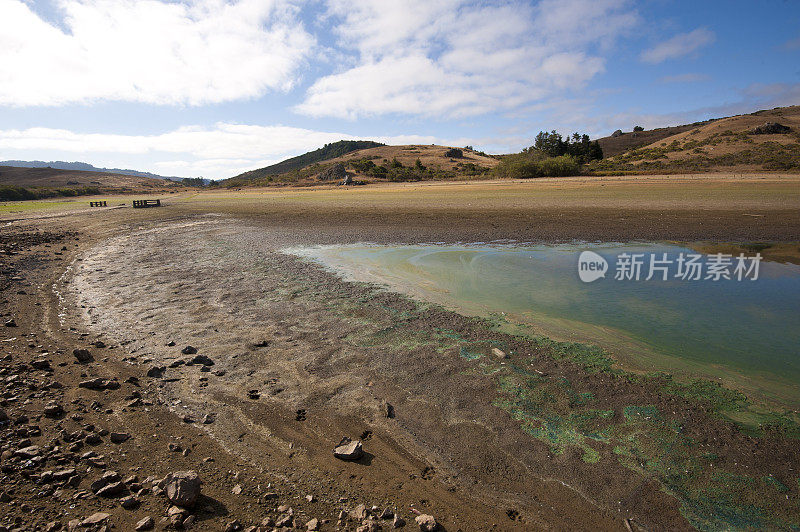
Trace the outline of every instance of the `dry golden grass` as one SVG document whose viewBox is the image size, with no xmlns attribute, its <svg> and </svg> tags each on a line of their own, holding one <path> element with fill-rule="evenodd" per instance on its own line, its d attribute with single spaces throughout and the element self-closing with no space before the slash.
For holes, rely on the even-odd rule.
<svg viewBox="0 0 800 532">
<path fill-rule="evenodd" d="M 421 163 L 428 167 L 446 170 L 456 170 L 458 163 L 465 164 L 471 163 L 481 167 L 492 168 L 499 163 L 497 159 L 469 150 L 462 149 L 463 157 L 457 159 L 445 157 L 445 153 L 450 147 L 435 145 L 403 145 L 399 146 L 383 146 L 361 150 L 349 153 L 331 161 L 345 163 L 370 157 L 376 165 L 382 165 L 384 160 L 391 161 L 395 158 L 405 166 L 414 166 L 416 160 L 420 159 Z"/>
</svg>

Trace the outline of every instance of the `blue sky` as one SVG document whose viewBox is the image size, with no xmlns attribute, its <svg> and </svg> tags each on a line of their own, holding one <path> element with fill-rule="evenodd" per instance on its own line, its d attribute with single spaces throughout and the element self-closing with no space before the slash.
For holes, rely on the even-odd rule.
<svg viewBox="0 0 800 532">
<path fill-rule="evenodd" d="M 168 175 L 224 178 L 342 139 L 374 139 L 393 144 L 432 143 L 461 146 L 469 144 L 492 153 L 507 153 L 529 146 L 538 130 L 581 131 L 594 137 L 639 125 L 650 128 L 800 103 L 800 2 L 795 0 L 719 1 L 542 0 L 538 2 L 434 0 L 375 1 L 371 0 L 189 0 L 0 0 L 0 159 L 82 160 L 99 166 L 133 168 Z"/>
</svg>

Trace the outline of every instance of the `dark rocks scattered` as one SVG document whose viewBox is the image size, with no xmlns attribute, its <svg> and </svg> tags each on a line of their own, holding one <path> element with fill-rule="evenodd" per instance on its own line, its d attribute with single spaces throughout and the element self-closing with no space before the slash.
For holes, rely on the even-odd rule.
<svg viewBox="0 0 800 532">
<path fill-rule="evenodd" d="M 197 349 L 190 345 L 188 345 L 182 349 L 181 353 L 185 355 L 190 355 L 195 354 L 197 353 Z"/>
<path fill-rule="evenodd" d="M 154 366 L 149 368 L 147 372 L 147 376 L 151 378 L 161 378 L 166 370 L 166 367 L 162 366 L 156 367 L 158 366 Z"/>
<path fill-rule="evenodd" d="M 132 436 L 126 432 L 112 432 L 109 434 L 109 438 L 112 443 L 119 444 L 123 443 L 128 440 Z"/>
<path fill-rule="evenodd" d="M 344 179 L 347 175 L 345 167 L 342 163 L 336 163 L 330 167 L 326 169 L 318 175 L 318 179 L 322 181 L 340 181 Z"/>
<path fill-rule="evenodd" d="M 90 362 L 94 359 L 87 349 L 74 349 L 73 354 L 76 359 L 79 363 L 85 363 Z"/>
<path fill-rule="evenodd" d="M 192 508 L 200 494 L 202 482 L 195 471 L 181 471 L 170 474 L 167 478 L 164 489 L 169 500 L 174 504 L 183 508 Z"/>
<path fill-rule="evenodd" d="M 35 369 L 40 370 L 51 370 L 50 360 L 44 359 L 36 359 L 31 362 L 31 366 Z"/>
<path fill-rule="evenodd" d="M 62 406 L 54 402 L 50 402 L 44 407 L 43 412 L 45 416 L 54 418 L 62 416 L 64 412 L 64 410 Z"/>
<path fill-rule="evenodd" d="M 15 320 L 13 319 L 8 319 L 4 324 L 5 327 L 17 327 L 17 324 Z"/>
<path fill-rule="evenodd" d="M 78 386 L 82 388 L 99 391 L 108 390 L 113 390 L 121 388 L 119 382 L 111 379 L 106 379 L 98 377 L 98 378 L 91 379 L 80 382 Z"/>
<path fill-rule="evenodd" d="M 772 122 L 768 122 L 751 130 L 751 134 L 784 134 L 789 133 L 793 130 L 789 127 L 778 123 Z"/>
<path fill-rule="evenodd" d="M 342 460 L 352 461 L 360 459 L 364 454 L 361 441 L 357 440 L 350 440 L 349 438 L 345 437 L 335 448 L 333 452 L 334 456 Z"/>
<path fill-rule="evenodd" d="M 212 359 L 205 355 L 197 355 L 190 361 L 194 364 L 206 366 L 213 366 L 214 364 Z"/>
</svg>

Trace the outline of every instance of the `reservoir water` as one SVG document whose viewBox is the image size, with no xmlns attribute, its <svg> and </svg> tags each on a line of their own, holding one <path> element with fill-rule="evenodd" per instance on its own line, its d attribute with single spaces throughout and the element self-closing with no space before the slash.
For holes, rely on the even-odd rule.
<svg viewBox="0 0 800 532">
<path fill-rule="evenodd" d="M 560 340 L 594 343 L 604 348 L 624 366 L 640 371 L 668 371 L 678 375 L 713 377 L 750 394 L 794 408 L 800 407 L 800 265 L 763 259 L 753 271 L 754 250 L 745 254 L 742 264 L 751 271 L 736 270 L 738 253 L 719 257 L 681 245 L 657 243 L 537 245 L 483 244 L 458 245 L 427 244 L 386 246 L 366 244 L 316 247 L 286 250 L 324 264 L 349 280 L 377 283 L 422 300 L 433 302 L 470 315 L 499 316 L 506 325 L 520 332 L 545 335 Z M 593 251 L 607 262 L 606 276 L 584 283 L 578 276 L 579 258 L 584 251 Z M 700 279 L 680 277 L 688 259 L 693 256 L 701 268 Z M 638 277 L 624 262 L 641 263 Z M 723 269 L 731 279 L 712 273 Z M 652 259 L 656 269 L 648 281 Z"/>
</svg>

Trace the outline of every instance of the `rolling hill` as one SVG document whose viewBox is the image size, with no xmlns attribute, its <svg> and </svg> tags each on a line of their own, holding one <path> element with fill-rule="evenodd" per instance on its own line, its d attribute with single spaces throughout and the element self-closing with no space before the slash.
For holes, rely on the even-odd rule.
<svg viewBox="0 0 800 532">
<path fill-rule="evenodd" d="M 49 168 L 63 170 L 72 170 L 96 172 L 111 174 L 118 174 L 152 178 L 155 179 L 179 180 L 182 178 L 172 176 L 168 177 L 146 172 L 127 169 L 109 168 L 99 168 L 85 162 L 49 161 L 48 162 L 42 161 L 5 160 L 0 162 L 0 166 L 6 166 L 24 168 Z"/>
<path fill-rule="evenodd" d="M 498 164 L 498 158 L 467 148 L 459 149 L 462 156 L 452 157 L 446 155 L 450 147 L 434 145 L 412 145 L 390 146 L 368 141 L 358 142 L 370 142 L 371 146 L 346 152 L 337 156 L 319 159 L 320 149 L 268 167 L 272 173 L 277 169 L 289 167 L 293 169 L 279 174 L 269 173 L 264 169 L 245 173 L 222 182 L 226 186 L 286 184 L 299 185 L 319 184 L 318 176 L 338 163 L 344 165 L 348 173 L 358 181 L 371 182 L 389 180 L 414 180 L 463 178 L 482 175 Z M 297 161 L 307 161 L 317 158 L 315 162 L 300 165 Z M 374 169 L 387 171 L 383 174 L 376 173 Z M 416 166 L 419 159 L 421 166 Z"/>
<path fill-rule="evenodd" d="M 323 147 L 285 160 L 270 166 L 246 172 L 236 176 L 230 179 L 240 182 L 256 180 L 271 176 L 276 176 L 295 170 L 299 170 L 309 165 L 332 159 L 357 150 L 382 146 L 383 144 L 372 141 L 349 141 L 343 140 L 333 143 L 327 144 Z"/>
<path fill-rule="evenodd" d="M 590 164 L 587 169 L 592 173 L 678 173 L 723 172 L 746 173 L 769 171 L 800 172 L 800 106 L 792 106 L 723 118 L 682 126 L 632 133 L 599 139 L 605 158 Z"/>
<path fill-rule="evenodd" d="M 33 199 L 37 197 L 68 196 L 107 193 L 122 193 L 163 192 L 184 188 L 180 183 L 146 177 L 90 171 L 66 170 L 50 168 L 24 168 L 5 166 L 0 166 L 0 200 Z"/>
</svg>

